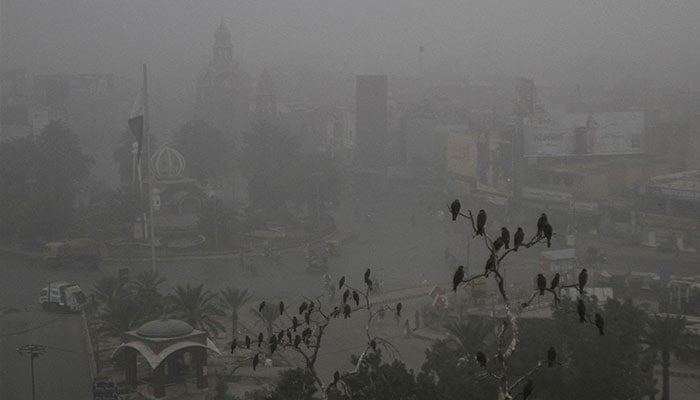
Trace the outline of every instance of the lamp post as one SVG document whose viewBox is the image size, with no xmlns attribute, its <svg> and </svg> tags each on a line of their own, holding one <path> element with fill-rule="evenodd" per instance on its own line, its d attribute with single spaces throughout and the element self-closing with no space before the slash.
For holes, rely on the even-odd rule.
<svg viewBox="0 0 700 400">
<path fill-rule="evenodd" d="M 34 363 L 34 359 L 46 353 L 46 347 L 42 345 L 32 344 L 28 344 L 19 347 L 16 349 L 19 355 L 26 356 L 30 357 L 31 369 L 32 395 L 32 400 L 36 400 L 35 393 L 35 384 Z"/>
</svg>

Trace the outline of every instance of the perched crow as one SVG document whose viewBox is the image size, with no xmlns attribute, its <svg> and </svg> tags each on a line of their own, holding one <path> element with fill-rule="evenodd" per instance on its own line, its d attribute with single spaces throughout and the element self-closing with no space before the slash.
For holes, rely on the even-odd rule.
<svg viewBox="0 0 700 400">
<path fill-rule="evenodd" d="M 364 274 L 364 280 L 366 283 L 368 280 L 369 282 L 371 270 L 368 267 Z"/>
<path fill-rule="evenodd" d="M 264 308 L 266 304 L 265 300 L 264 302 L 263 300 L 259 305 L 259 312 L 262 313 L 262 311 Z"/>
<path fill-rule="evenodd" d="M 545 237 L 547 241 L 547 247 L 550 248 L 551 246 L 551 241 L 553 233 L 553 231 L 552 227 L 549 223 L 545 223 L 543 228 L 543 232 Z"/>
<path fill-rule="evenodd" d="M 523 244 L 524 238 L 524 232 L 521 227 L 518 227 L 514 236 L 514 251 L 517 251 L 519 247 Z"/>
<path fill-rule="evenodd" d="M 284 339 L 285 331 L 283 330 L 281 330 L 278 335 L 277 338 L 278 342 L 280 342 Z"/>
<path fill-rule="evenodd" d="M 299 308 L 299 315 L 303 314 L 306 309 L 307 309 L 308 305 L 306 302 L 302 302 L 302 303 Z"/>
<path fill-rule="evenodd" d="M 338 287 L 340 290 L 343 286 L 345 282 L 345 276 L 342 276 L 339 281 L 338 286 Z"/>
<path fill-rule="evenodd" d="M 477 219 L 477 228 L 476 235 L 484 235 L 484 229 L 487 218 L 486 212 L 482 209 L 478 212 Z"/>
<path fill-rule="evenodd" d="M 583 293 L 586 283 L 587 285 L 588 277 L 588 273 L 586 268 L 582 269 L 578 276 L 579 288 L 580 293 Z"/>
<path fill-rule="evenodd" d="M 302 339 L 305 341 L 311 336 L 312 332 L 311 328 L 306 328 L 302 333 Z"/>
<path fill-rule="evenodd" d="M 352 295 L 354 300 L 356 304 L 356 306 L 359 306 L 360 298 L 358 293 L 354 290 L 353 289 Z"/>
<path fill-rule="evenodd" d="M 285 307 L 285 306 L 283 302 L 284 301 L 280 301 L 279 306 L 280 315 L 283 315 Z"/>
<path fill-rule="evenodd" d="M 451 204 L 450 208 L 452 217 L 452 221 L 455 221 L 459 214 L 461 207 L 461 205 L 458 199 L 455 199 Z"/>
<path fill-rule="evenodd" d="M 339 371 L 336 370 L 334 373 L 333 378 L 333 385 L 336 386 L 340 378 L 340 374 Z"/>
<path fill-rule="evenodd" d="M 330 316 L 334 318 L 337 318 L 339 316 L 340 312 L 340 308 L 337 306 L 335 306 L 333 311 L 331 312 Z"/>
<path fill-rule="evenodd" d="M 289 343 L 292 343 L 292 335 L 290 330 L 288 329 L 287 328 L 286 335 Z"/>
<path fill-rule="evenodd" d="M 494 251 L 497 252 L 503 247 L 505 243 L 504 242 L 502 237 L 497 237 L 493 243 L 494 247 Z"/>
<path fill-rule="evenodd" d="M 235 337 L 232 341 L 230 347 L 231 354 L 233 354 L 235 349 L 237 346 L 237 341 Z"/>
<path fill-rule="evenodd" d="M 464 278 L 465 273 L 464 272 L 464 268 L 461 264 L 457 269 L 453 277 L 453 291 L 456 292 L 457 287 L 461 284 Z"/>
<path fill-rule="evenodd" d="M 247 335 L 246 334 L 245 340 L 246 348 L 249 349 L 250 349 L 251 342 L 251 338 Z"/>
<path fill-rule="evenodd" d="M 255 371 L 257 366 L 259 362 L 259 353 L 255 355 L 253 361 L 253 370 Z"/>
<path fill-rule="evenodd" d="M 509 249 L 510 243 L 510 234 L 509 230 L 505 227 L 502 227 L 501 230 L 501 237 L 504 243 L 505 247 L 505 249 Z"/>
<path fill-rule="evenodd" d="M 276 349 L 278 344 L 277 341 L 274 341 L 274 342 L 270 344 L 270 354 L 274 353 L 274 352 Z"/>
<path fill-rule="evenodd" d="M 350 295 L 351 294 L 350 289 L 346 289 L 346 290 L 343 294 L 343 304 L 347 303 L 347 301 Z"/>
<path fill-rule="evenodd" d="M 308 326 L 310 323 L 310 311 L 307 311 L 304 315 L 305 322 Z"/>
<path fill-rule="evenodd" d="M 527 381 L 523 391 L 523 400 L 527 400 L 528 397 L 532 394 L 534 385 L 532 380 L 531 379 L 527 379 L 529 380 Z"/>
<path fill-rule="evenodd" d="M 556 350 L 554 347 L 550 347 L 547 353 L 548 367 L 552 367 L 554 362 L 555 362 L 557 354 Z"/>
<path fill-rule="evenodd" d="M 315 306 L 315 302 L 309 302 L 308 309 L 306 310 L 310 313 L 312 312 Z"/>
<path fill-rule="evenodd" d="M 402 308 L 402 304 L 400 301 L 396 306 L 396 314 L 399 318 L 401 315 Z"/>
<path fill-rule="evenodd" d="M 586 307 L 584 301 L 580 298 L 577 303 L 577 312 L 579 316 L 580 322 L 580 323 L 584 323 L 585 322 L 586 314 Z"/>
<path fill-rule="evenodd" d="M 544 227 L 548 222 L 547 215 L 544 213 L 542 213 L 537 222 L 537 238 L 541 238 L 543 235 L 544 231 Z"/>
<path fill-rule="evenodd" d="M 486 361 L 486 356 L 483 352 L 479 351 L 478 351 L 476 355 L 476 359 L 480 367 L 485 368 L 487 360 Z"/>
<path fill-rule="evenodd" d="M 371 349 L 376 352 L 377 347 L 377 343 L 376 343 L 375 339 L 372 339 L 369 344 L 370 344 Z"/>
<path fill-rule="evenodd" d="M 296 316 L 293 316 L 292 321 L 292 327 L 294 332 L 296 332 L 297 328 L 299 324 L 299 322 Z"/>
<path fill-rule="evenodd" d="M 604 320 L 601 314 L 597 313 L 595 315 L 595 324 L 599 331 L 600 336 L 604 335 Z"/>
<path fill-rule="evenodd" d="M 347 319 L 350 315 L 351 311 L 351 307 L 346 303 L 343 310 L 344 318 Z"/>
<path fill-rule="evenodd" d="M 491 254 L 485 266 L 485 273 L 487 274 L 491 271 L 495 270 L 496 266 L 496 257 L 492 254 Z"/>
<path fill-rule="evenodd" d="M 550 288 L 551 290 L 555 290 L 558 286 L 560 281 L 560 274 L 558 273 L 556 273 L 551 282 Z"/>
<path fill-rule="evenodd" d="M 543 274 L 541 274 L 541 273 L 537 275 L 537 286 L 539 290 L 540 296 L 544 295 L 544 293 L 546 289 L 546 279 Z"/>
<path fill-rule="evenodd" d="M 302 339 L 300 335 L 296 335 L 294 339 L 294 344 L 293 342 L 294 347 L 298 348 L 299 344 L 301 343 Z"/>
<path fill-rule="evenodd" d="M 264 337 L 262 332 L 260 332 L 258 336 L 258 347 L 262 347 L 261 346 Z"/>
</svg>

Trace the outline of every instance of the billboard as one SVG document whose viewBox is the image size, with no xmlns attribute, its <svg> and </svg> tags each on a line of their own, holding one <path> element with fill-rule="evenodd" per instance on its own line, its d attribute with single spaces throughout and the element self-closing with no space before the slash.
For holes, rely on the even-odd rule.
<svg viewBox="0 0 700 400">
<path fill-rule="evenodd" d="M 644 152 L 645 146 L 645 118 L 643 112 L 601 112 L 588 114 L 565 114 L 548 118 L 537 117 L 526 119 L 523 131 L 523 138 L 524 156 L 529 157 L 538 157 L 580 155 L 603 155 L 640 154 Z"/>
<path fill-rule="evenodd" d="M 446 161 L 448 173 L 463 176 L 477 178 L 477 173 L 478 145 L 476 136 L 463 133 L 452 132 L 447 135 L 447 150 Z"/>
</svg>

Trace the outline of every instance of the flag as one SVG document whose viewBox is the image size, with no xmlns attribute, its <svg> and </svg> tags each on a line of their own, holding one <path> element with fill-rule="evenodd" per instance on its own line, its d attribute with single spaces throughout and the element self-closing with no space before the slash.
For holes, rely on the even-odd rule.
<svg viewBox="0 0 700 400">
<path fill-rule="evenodd" d="M 137 166 L 140 162 L 140 157 L 142 150 L 142 142 L 144 130 L 144 104 L 142 91 L 139 92 L 133 106 L 128 121 L 128 125 L 138 144 L 136 160 Z"/>
</svg>

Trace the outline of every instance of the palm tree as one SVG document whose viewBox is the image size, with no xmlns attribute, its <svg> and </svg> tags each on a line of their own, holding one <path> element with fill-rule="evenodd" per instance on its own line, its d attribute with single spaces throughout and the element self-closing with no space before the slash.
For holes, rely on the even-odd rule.
<svg viewBox="0 0 700 400">
<path fill-rule="evenodd" d="M 166 278 L 159 274 L 158 272 L 147 270 L 139 273 L 131 283 L 132 287 L 136 290 L 136 296 L 140 301 L 147 313 L 154 317 L 162 316 L 163 308 L 163 297 L 157 288 L 166 281 Z"/>
<path fill-rule="evenodd" d="M 662 400 L 670 400 L 670 385 L 669 374 L 672 354 L 681 359 L 687 359 L 695 353 L 697 343 L 695 338 L 688 333 L 685 328 L 686 324 L 686 319 L 682 316 L 675 316 L 667 315 L 663 317 L 656 315 L 649 320 L 646 331 L 644 334 L 644 343 L 648 345 L 650 350 L 654 355 L 661 354 L 662 377 Z"/>
<path fill-rule="evenodd" d="M 280 316 L 279 311 L 277 307 L 271 305 L 277 304 L 273 302 L 269 302 L 268 301 L 269 305 L 263 308 L 261 313 L 258 309 L 251 309 L 251 312 L 257 316 L 265 325 L 268 337 L 273 336 L 274 324 L 275 320 Z"/>
<path fill-rule="evenodd" d="M 105 276 L 97 280 L 93 286 L 92 293 L 97 301 L 102 305 L 108 305 L 116 299 L 125 295 L 125 283 L 117 275 L 112 275 L 110 276 Z"/>
<path fill-rule="evenodd" d="M 218 316 L 223 316 L 223 312 L 217 303 L 217 295 L 207 290 L 204 290 L 203 285 L 192 287 L 188 283 L 185 287 L 178 285 L 174 288 L 174 293 L 168 295 L 168 300 L 171 307 L 171 312 L 172 316 L 183 320 L 198 329 L 202 329 L 215 335 L 220 331 L 225 331 L 225 327 L 215 318 Z"/>
<path fill-rule="evenodd" d="M 111 302 L 102 305 L 96 313 L 97 327 L 98 332 L 106 334 L 114 337 L 118 337 L 125 332 L 136 328 L 146 317 L 143 307 L 136 298 L 128 296 L 115 297 Z"/>
<path fill-rule="evenodd" d="M 453 321 L 449 322 L 446 326 L 446 330 L 450 335 L 451 340 L 463 349 L 466 354 L 476 354 L 477 351 L 482 349 L 484 341 L 493 334 L 494 324 L 485 318 L 475 317 L 470 317 L 461 323 Z"/>
<path fill-rule="evenodd" d="M 249 294 L 247 289 L 240 290 L 236 288 L 227 287 L 227 288 L 221 291 L 219 296 L 222 307 L 226 309 L 230 312 L 231 324 L 231 333 L 232 341 L 235 336 L 237 331 L 238 317 L 238 310 L 246 303 L 251 300 L 252 296 Z"/>
</svg>

